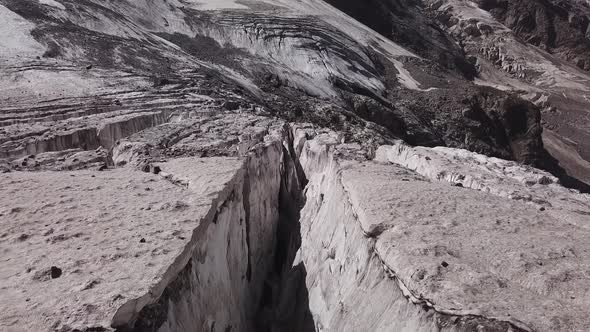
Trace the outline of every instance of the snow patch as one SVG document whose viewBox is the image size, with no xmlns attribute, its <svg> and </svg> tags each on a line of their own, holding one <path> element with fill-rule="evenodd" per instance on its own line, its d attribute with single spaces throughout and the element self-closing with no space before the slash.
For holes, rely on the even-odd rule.
<svg viewBox="0 0 590 332">
<path fill-rule="evenodd" d="M 0 5 L 0 19 L 2 22 L 2 29 L 0 29 L 0 60 L 5 60 L 9 58 L 13 58 L 27 56 L 34 56 L 42 54 L 44 52 L 45 48 L 30 35 L 30 31 L 36 26 L 2 5 Z"/>
<path fill-rule="evenodd" d="M 66 7 L 62 4 L 54 0 L 39 0 L 40 3 L 45 5 L 57 8 L 62 10 L 66 10 Z"/>
</svg>

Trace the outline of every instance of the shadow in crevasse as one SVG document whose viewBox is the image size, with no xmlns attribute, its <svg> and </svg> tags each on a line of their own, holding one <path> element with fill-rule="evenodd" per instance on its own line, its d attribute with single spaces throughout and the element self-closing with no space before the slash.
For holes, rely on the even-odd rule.
<svg viewBox="0 0 590 332">
<path fill-rule="evenodd" d="M 544 149 L 542 161 L 536 166 L 549 172 L 553 175 L 558 178 L 561 184 L 565 187 L 578 190 L 582 193 L 590 193 L 590 185 L 568 174 L 566 170 L 562 167 L 557 159 L 550 155 L 548 151 Z"/>
<path fill-rule="evenodd" d="M 300 211 L 305 202 L 303 191 L 306 181 L 298 164 L 291 161 L 285 161 L 285 175 L 281 184 L 281 190 L 279 198 L 279 213 L 280 217 L 277 230 L 274 263 L 274 268 L 269 274 L 265 283 L 259 312 L 257 316 L 256 331 L 267 332 L 308 332 L 315 331 L 315 323 L 309 307 L 309 298 L 306 283 L 307 270 L 303 262 L 294 263 L 298 251 L 301 246 L 302 240 L 300 226 Z M 285 150 L 285 155 L 294 155 L 289 152 Z"/>
</svg>

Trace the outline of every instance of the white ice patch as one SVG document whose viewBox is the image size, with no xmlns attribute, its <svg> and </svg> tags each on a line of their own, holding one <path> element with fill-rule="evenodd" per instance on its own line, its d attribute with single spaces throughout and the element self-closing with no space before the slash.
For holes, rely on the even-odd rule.
<svg viewBox="0 0 590 332">
<path fill-rule="evenodd" d="M 30 34 L 30 32 L 35 26 L 34 24 L 26 20 L 2 5 L 0 5 L 0 20 L 2 23 L 2 27 L 0 30 L 0 59 L 4 59 L 27 56 L 33 56 L 42 54 L 44 52 L 45 48 L 34 39 Z"/>
<path fill-rule="evenodd" d="M 66 10 L 65 6 L 62 4 L 54 0 L 39 0 L 40 3 L 45 5 L 54 7 L 62 10 Z"/>
<path fill-rule="evenodd" d="M 238 0 L 187 0 L 186 2 L 194 5 L 196 9 L 203 10 L 212 10 L 233 9 L 247 9 L 249 8 L 236 2 Z"/>
</svg>

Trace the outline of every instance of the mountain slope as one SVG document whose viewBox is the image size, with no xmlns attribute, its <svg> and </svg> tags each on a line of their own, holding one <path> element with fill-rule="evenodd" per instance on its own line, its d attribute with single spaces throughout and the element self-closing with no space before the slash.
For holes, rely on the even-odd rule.
<svg viewBox="0 0 590 332">
<path fill-rule="evenodd" d="M 466 79 L 474 79 L 476 84 L 490 86 L 513 93 L 536 104 L 542 111 L 542 124 L 546 133 L 543 138 L 551 154 L 560 165 L 544 165 L 556 174 L 562 173 L 563 182 L 588 191 L 586 184 L 590 183 L 590 170 L 587 164 L 590 159 L 587 114 L 589 103 L 586 96 L 590 87 L 590 76 L 585 72 L 587 59 L 589 55 L 587 34 L 590 10 L 586 1 L 542 1 L 534 0 L 520 1 L 496 0 L 464 1 L 441 0 L 437 1 L 389 0 L 358 1 L 352 0 L 329 0 L 333 5 L 350 14 L 382 34 L 419 54 L 444 67 L 462 73 Z"/>
<path fill-rule="evenodd" d="M 172 94 L 187 96 L 165 107 L 170 111 L 183 109 L 183 105 L 201 104 L 210 97 L 220 100 L 235 98 L 238 104 L 257 105 L 288 119 L 305 119 L 337 128 L 365 120 L 375 123 L 385 136 L 398 137 L 416 144 L 462 147 L 496 156 L 534 163 L 539 161 L 543 152 L 536 108 L 496 90 L 478 87 L 465 79 L 465 60 L 458 49 L 444 36 L 432 41 L 450 61 L 434 61 L 417 54 L 424 46 L 408 49 L 387 39 L 323 2 L 318 1 L 284 2 L 166 2 L 62 2 L 59 6 L 30 1 L 13 1 L 3 0 L 3 17 L 27 36 L 27 53 L 3 53 L 3 126 L 2 153 L 7 157 L 21 157 L 34 151 L 25 142 L 39 133 L 52 137 L 55 126 L 47 126 L 46 120 L 66 121 L 71 117 L 119 114 L 151 109 L 145 103 L 169 103 Z M 509 120 L 513 112 L 523 113 L 524 121 L 516 125 Z M 35 129 L 21 128 L 18 123 L 35 122 Z M 198 97 L 196 90 L 218 95 Z M 130 90 L 142 95 L 127 97 Z M 88 98 L 97 106 L 89 109 Z M 419 21 L 416 30 L 427 26 Z M 67 148 L 79 148 L 74 143 Z"/>
</svg>

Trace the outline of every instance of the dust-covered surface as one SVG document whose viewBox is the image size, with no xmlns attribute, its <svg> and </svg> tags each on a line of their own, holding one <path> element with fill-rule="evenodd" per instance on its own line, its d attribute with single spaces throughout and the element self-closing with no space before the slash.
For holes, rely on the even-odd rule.
<svg viewBox="0 0 590 332">
<path fill-rule="evenodd" d="M 364 231 L 375 240 L 375 251 L 385 264 L 417 299 L 430 303 L 435 309 L 452 314 L 481 316 L 514 322 L 515 326 L 522 325 L 536 331 L 584 331 L 590 328 L 587 312 L 590 301 L 588 290 L 588 270 L 590 266 L 587 257 L 590 251 L 588 226 L 570 224 L 566 218 L 559 218 L 529 205 L 464 188 L 417 180 L 396 166 L 366 163 L 343 171 L 342 182 L 348 192 Z"/>
<path fill-rule="evenodd" d="M 584 215 L 589 214 L 587 196 L 560 186 L 556 178 L 545 172 L 516 163 L 449 148 L 413 148 L 403 144 L 378 147 L 375 161 L 369 161 L 369 151 L 359 143 L 346 143 L 345 134 L 304 124 L 288 124 L 274 118 L 228 114 L 194 118 L 184 127 L 169 123 L 146 129 L 118 142 L 113 151 L 119 166 L 101 171 L 11 172 L 2 175 L 2 249 L 5 253 L 2 292 L 7 304 L 0 321 L 8 331 L 128 328 L 132 330 L 181 331 L 187 326 L 206 329 L 215 324 L 247 331 L 269 327 L 296 330 L 359 330 L 470 331 L 480 326 L 491 331 L 585 331 L 588 327 L 587 261 L 589 232 Z M 302 210 L 287 218 L 290 204 Z M 180 151 L 193 151 L 195 157 L 187 157 Z M 306 198 L 297 200 L 298 191 Z M 216 154 L 233 157 L 210 157 Z"/>
<path fill-rule="evenodd" d="M 174 262 L 191 240 L 193 232 L 210 209 L 212 202 L 241 165 L 238 160 L 213 158 L 192 163 L 190 172 L 208 180 L 206 185 L 199 186 L 199 191 L 195 193 L 160 176 L 129 169 L 93 171 L 18 173 L 3 174 L 0 178 L 2 192 L 0 204 L 0 249 L 2 253 L 0 331 L 49 331 L 97 328 L 108 329 L 115 313 L 123 304 L 150 293 L 164 278 L 165 273 L 175 275 L 182 266 L 175 266 Z"/>
<path fill-rule="evenodd" d="M 579 40 L 585 13 L 579 3 L 556 16 L 541 13 L 558 5 L 526 0 L 522 6 L 536 8 L 535 25 L 509 0 L 505 9 L 494 7 L 497 2 L 439 1 L 202 0 L 196 1 L 0 0 L 0 109 L 0 330 L 14 331 L 250 331 L 271 330 L 290 331 L 589 331 L 588 312 L 589 197 L 565 186 L 589 191 L 587 153 L 588 70 L 584 54 L 572 56 L 571 50 L 585 51 L 586 42 L 572 48 L 563 32 L 567 20 L 575 29 L 572 40 Z M 556 38 L 543 39 L 543 27 Z"/>
<path fill-rule="evenodd" d="M 411 169 L 433 181 L 441 181 L 448 182 L 455 186 L 459 186 L 473 189 L 525 203 L 570 224 L 584 228 L 590 228 L 587 217 L 590 213 L 590 194 L 582 194 L 575 190 L 564 188 L 557 178 L 546 172 L 524 165 L 463 150 L 440 147 L 433 148 L 411 147 L 402 142 L 398 142 L 392 146 L 382 146 L 378 148 L 375 160 L 382 162 L 396 164 Z"/>
</svg>

